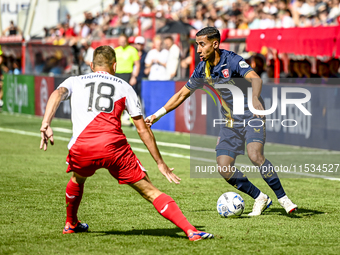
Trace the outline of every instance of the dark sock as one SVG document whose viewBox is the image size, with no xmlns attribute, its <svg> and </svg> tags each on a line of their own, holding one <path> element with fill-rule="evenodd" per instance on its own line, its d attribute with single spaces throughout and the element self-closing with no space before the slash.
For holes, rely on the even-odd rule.
<svg viewBox="0 0 340 255">
<path fill-rule="evenodd" d="M 271 162 L 266 159 L 265 161 L 259 169 L 262 176 L 262 177 L 270 187 L 275 193 L 278 199 L 279 199 L 285 196 L 286 194 L 282 186 L 279 178 L 275 170 L 273 164 L 272 166 Z"/>
<path fill-rule="evenodd" d="M 241 172 L 237 169 L 235 168 L 236 169 L 234 173 L 230 179 L 227 182 L 239 190 L 249 195 L 250 196 L 255 199 L 260 195 L 260 190 L 250 182 L 246 176 Z"/>
</svg>

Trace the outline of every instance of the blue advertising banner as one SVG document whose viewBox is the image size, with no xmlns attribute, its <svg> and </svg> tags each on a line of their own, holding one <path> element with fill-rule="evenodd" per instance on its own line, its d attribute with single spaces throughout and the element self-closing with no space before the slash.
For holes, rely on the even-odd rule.
<svg viewBox="0 0 340 255">
<path fill-rule="evenodd" d="M 266 141 L 276 143 L 318 148 L 333 150 L 340 150 L 340 144 L 336 138 L 340 133 L 340 100 L 338 100 L 340 93 L 340 86 L 298 85 L 287 84 L 286 85 L 267 84 L 263 86 L 261 95 L 264 101 L 266 110 L 271 108 L 275 98 L 277 105 L 275 111 L 271 114 L 266 116 Z M 172 81 L 147 81 L 143 81 L 142 91 L 145 107 L 146 116 L 148 116 L 156 111 L 164 105 L 174 93 L 176 84 Z M 219 130 L 219 126 L 213 127 L 214 119 L 222 119 L 220 112 L 220 104 L 214 94 L 216 105 L 211 97 L 207 95 L 206 135 L 218 136 Z M 155 129 L 171 131 L 175 130 L 175 121 L 174 112 L 170 112 L 154 125 Z M 311 94 L 311 99 L 305 103 L 299 104 L 297 100 L 305 98 L 306 94 L 304 92 Z M 277 91 L 277 95 L 272 96 L 274 87 Z M 281 107 L 285 106 L 285 113 Z M 289 102 L 289 98 L 294 100 Z M 283 88 L 286 92 L 282 93 Z M 305 114 L 310 113 L 311 115 Z"/>
<path fill-rule="evenodd" d="M 293 87 L 290 85 L 285 86 L 273 84 L 263 86 L 261 95 L 264 100 L 266 109 L 268 109 L 272 106 L 273 100 L 272 92 L 273 88 L 277 88 L 278 93 L 277 110 L 272 114 L 267 116 L 266 124 L 267 136 L 266 142 L 287 144 L 300 146 L 320 148 L 332 150 L 340 150 L 340 143 L 336 137 L 339 137 L 340 131 L 340 100 L 338 100 L 340 93 L 340 86 L 314 86 L 300 85 Z M 301 104 L 313 115 L 310 116 L 306 115 L 294 104 L 286 104 L 286 115 L 282 115 L 283 110 L 281 105 L 283 97 L 282 94 L 282 88 L 288 89 L 297 87 L 307 89 L 311 94 L 311 99 L 306 103 Z M 303 98 L 306 96 L 302 93 L 287 93 L 286 98 L 291 99 Z"/>
<path fill-rule="evenodd" d="M 175 81 L 154 81 L 142 80 L 142 97 L 144 102 L 145 114 L 147 116 L 151 115 L 164 106 L 167 101 L 175 94 Z M 172 111 L 161 118 L 158 122 L 153 125 L 153 129 L 163 130 L 170 131 L 175 131 L 175 113 L 176 112 Z"/>
</svg>

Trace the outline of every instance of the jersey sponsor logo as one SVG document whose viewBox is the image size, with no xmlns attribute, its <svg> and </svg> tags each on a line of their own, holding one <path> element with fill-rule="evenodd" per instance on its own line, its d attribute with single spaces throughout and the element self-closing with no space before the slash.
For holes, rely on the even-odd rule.
<svg viewBox="0 0 340 255">
<path fill-rule="evenodd" d="M 224 78 L 229 78 L 229 70 L 228 69 L 224 69 L 223 71 L 222 69 L 222 75 L 223 73 Z"/>
<path fill-rule="evenodd" d="M 240 67 L 243 68 L 248 68 L 249 67 L 249 63 L 248 65 L 245 61 L 240 61 L 239 64 Z"/>
<path fill-rule="evenodd" d="M 258 129 L 254 128 L 254 132 L 256 133 L 260 133 L 260 128 Z"/>
</svg>

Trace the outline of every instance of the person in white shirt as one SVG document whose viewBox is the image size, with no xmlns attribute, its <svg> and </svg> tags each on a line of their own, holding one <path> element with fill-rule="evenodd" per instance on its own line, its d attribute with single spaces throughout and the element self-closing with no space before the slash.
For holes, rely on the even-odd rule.
<svg viewBox="0 0 340 255">
<path fill-rule="evenodd" d="M 289 9 L 286 9 L 283 14 L 282 16 L 281 23 L 282 27 L 285 28 L 295 27 L 295 25 L 294 21 L 292 17 L 292 15 Z"/>
<path fill-rule="evenodd" d="M 81 46 L 83 50 L 82 57 L 83 58 L 83 62 L 81 66 L 81 73 L 83 74 L 90 73 L 91 71 L 90 65 L 93 60 L 94 47 L 93 49 L 91 46 L 92 42 L 91 40 L 87 40 L 83 38 L 81 41 Z"/>
<path fill-rule="evenodd" d="M 338 17 L 339 16 L 340 16 L 339 0 L 333 0 L 332 2 L 331 0 L 331 4 L 330 6 L 332 7 L 329 12 L 328 17 L 329 20 L 332 20 Z"/>
<path fill-rule="evenodd" d="M 164 39 L 164 43 L 165 49 L 167 49 L 169 52 L 168 61 L 167 59 L 166 66 L 166 70 L 168 77 L 168 79 L 173 79 L 175 76 L 177 72 L 179 63 L 180 55 L 180 51 L 179 47 L 175 44 L 173 38 L 170 36 L 169 36 Z"/>
<path fill-rule="evenodd" d="M 137 1 L 135 0 L 131 0 L 126 4 L 124 5 L 123 10 L 125 14 L 130 15 L 135 15 L 139 13 L 140 11 L 140 7 Z"/>
<path fill-rule="evenodd" d="M 161 38 L 158 36 L 154 38 L 153 42 L 154 48 L 148 52 L 148 53 L 145 60 L 145 74 L 148 75 L 148 79 L 151 80 L 166 80 L 168 79 L 166 69 L 166 65 L 168 58 L 169 51 L 165 49 L 162 50 L 162 43 Z"/>
</svg>

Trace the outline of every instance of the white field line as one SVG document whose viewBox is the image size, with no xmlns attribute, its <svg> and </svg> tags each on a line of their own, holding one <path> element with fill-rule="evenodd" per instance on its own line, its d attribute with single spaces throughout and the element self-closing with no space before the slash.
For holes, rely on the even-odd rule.
<svg viewBox="0 0 340 255">
<path fill-rule="evenodd" d="M 216 164 L 216 160 L 214 160 L 203 158 L 192 157 L 180 154 L 173 153 L 161 152 L 162 155 L 177 158 L 189 159 L 212 163 Z M 31 132 L 20 130 L 11 129 L 5 128 L 1 128 L 0 126 L 0 132 L 4 132 L 17 134 L 31 136 L 36 137 L 40 137 L 40 133 Z M 306 173 L 290 172 L 286 174 L 290 174 L 299 175 L 301 176 L 321 178 L 323 179 L 340 181 L 340 178 L 335 178 L 323 175 L 321 175 Z M 148 153 L 150 152 L 146 149 L 140 148 L 131 148 L 135 151 L 141 152 L 144 153 Z M 54 136 L 55 141 L 56 140 L 67 141 L 71 140 L 68 138 L 58 136 Z M 252 165 L 242 164 L 236 164 L 234 165 L 241 166 L 252 167 Z M 167 143 L 163 143 L 164 145 L 162 146 L 166 146 Z M 170 147 L 176 147 L 174 146 L 167 146 Z M 130 141 L 132 139 L 129 139 L 129 143 Z M 132 140 L 136 140 L 138 139 L 134 139 Z"/>
<path fill-rule="evenodd" d="M 52 128 L 54 132 L 55 131 L 59 132 L 72 134 L 72 130 L 67 128 L 55 127 Z"/>
<path fill-rule="evenodd" d="M 292 152 L 293 151 L 286 152 L 288 151 L 282 152 L 265 152 L 266 155 L 297 155 L 295 154 L 304 155 L 313 155 L 334 154 L 340 154 L 340 151 L 333 151 L 321 150 L 319 151 L 312 151 Z M 215 153 L 215 149 L 206 148 L 187 145 L 183 144 L 173 143 L 161 142 L 157 141 L 157 146 L 171 147 L 190 150 L 204 152 L 208 152 Z M 56 127 L 54 127 L 53 130 L 59 132 L 68 133 L 72 133 L 71 129 Z M 143 144 L 143 143 L 140 139 L 128 138 L 128 142 L 131 143 Z"/>
<path fill-rule="evenodd" d="M 287 152 L 266 152 L 263 154 L 268 155 L 321 155 L 336 154 L 340 154 L 340 151 L 303 151 L 289 152 L 285 151 Z"/>
<path fill-rule="evenodd" d="M 20 113 L 16 113 L 2 112 L 3 115 L 18 117 L 22 118 L 23 117 L 30 119 L 34 118 L 37 119 L 42 119 L 42 117 L 33 115 Z M 314 154 L 321 154 L 319 155 L 328 154 L 340 154 L 340 151 L 331 151 L 327 149 L 318 149 L 318 151 L 313 152 L 310 152 L 310 155 Z M 190 136 L 190 133 L 183 133 L 175 131 L 175 132 L 170 131 L 154 130 L 155 132 L 164 133 L 170 133 L 176 135 L 181 135 Z M 291 148 L 292 147 L 298 149 L 311 149 L 308 147 L 300 146 L 296 145 L 282 144 L 278 144 L 281 146 L 283 147 L 287 147 Z M 281 153 L 283 152 L 267 152 L 264 154 L 269 155 L 285 155 Z M 277 143 L 267 142 L 266 143 L 266 147 L 272 146 L 276 146 L 278 145 Z M 70 123 L 70 120 L 61 118 L 54 118 L 60 121 Z M 204 151 L 216 153 L 214 149 L 210 149 L 204 148 L 203 147 Z M 299 154 L 298 152 L 285 152 L 286 155 Z M 211 135 L 204 135 L 207 137 L 214 139 L 216 139 L 216 137 Z M 66 133 L 72 133 L 71 129 L 67 129 Z M 199 147 L 193 147 L 196 148 L 201 148 Z"/>
<path fill-rule="evenodd" d="M 30 136 L 37 137 L 41 137 L 40 133 L 24 131 L 20 130 L 13 129 L 1 128 L 0 126 L 0 131 L 3 132 L 18 134 Z M 58 136 L 54 136 L 53 135 L 54 139 L 64 141 L 70 141 L 70 138 L 62 137 Z"/>
</svg>

